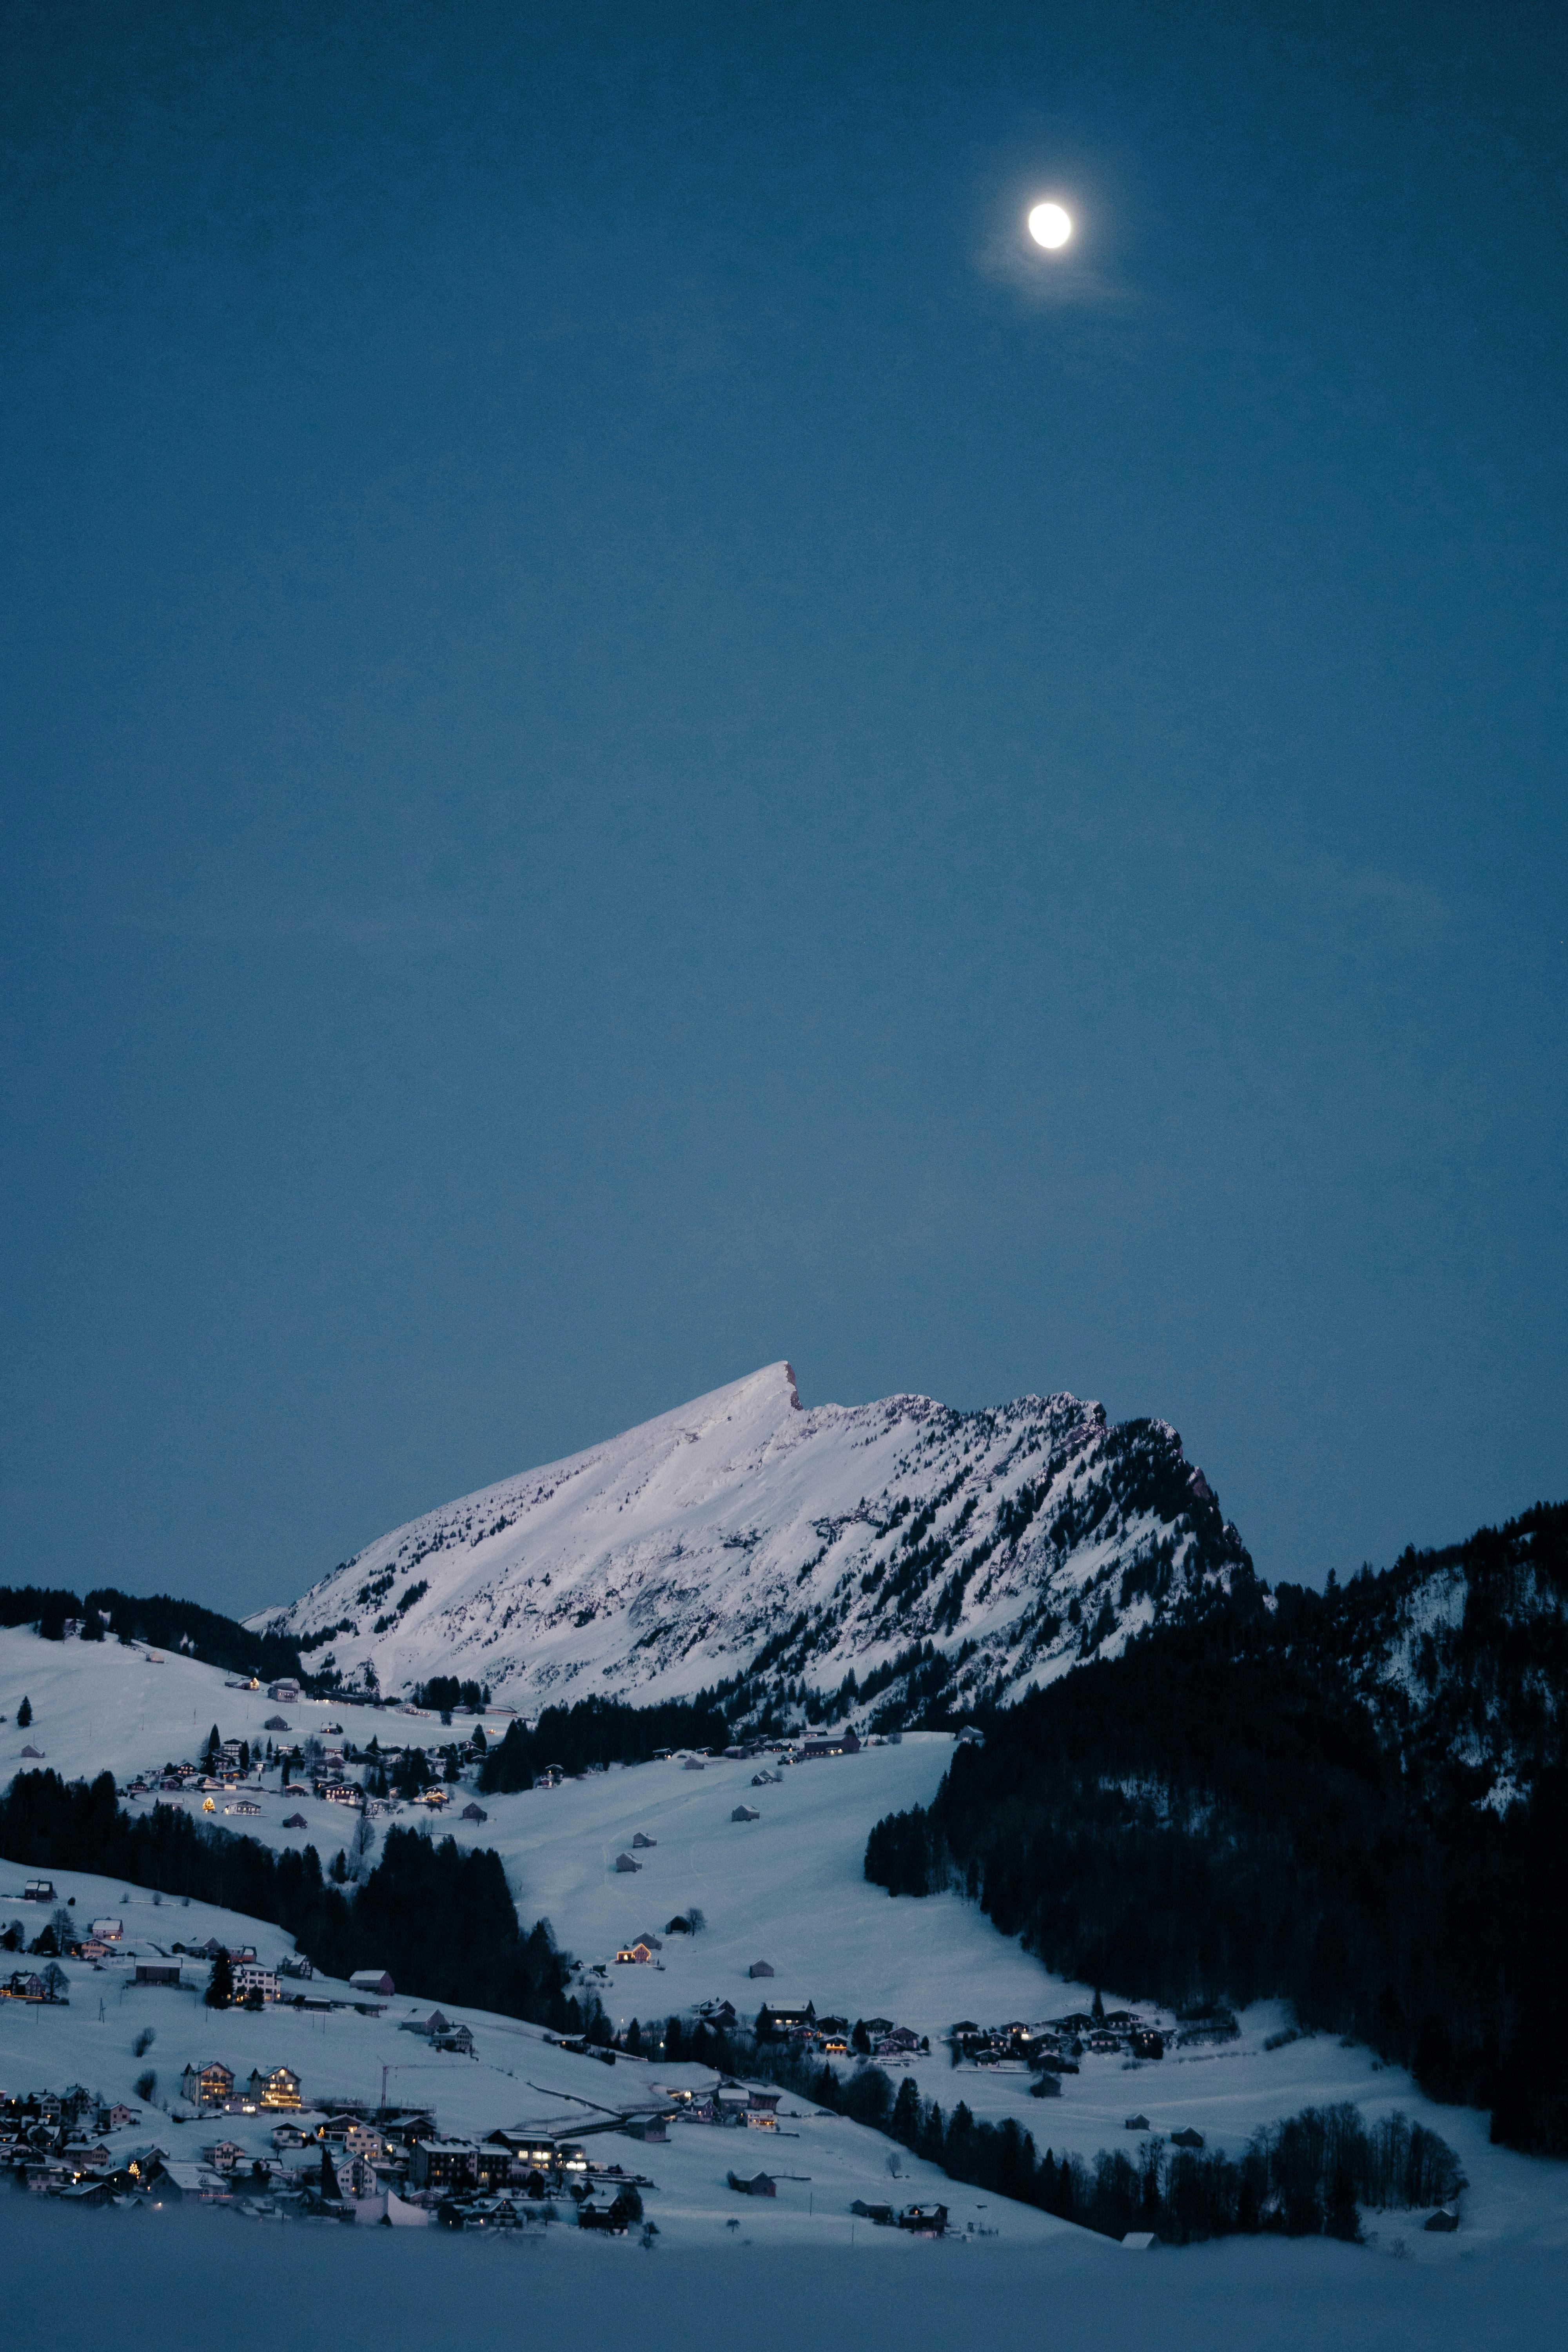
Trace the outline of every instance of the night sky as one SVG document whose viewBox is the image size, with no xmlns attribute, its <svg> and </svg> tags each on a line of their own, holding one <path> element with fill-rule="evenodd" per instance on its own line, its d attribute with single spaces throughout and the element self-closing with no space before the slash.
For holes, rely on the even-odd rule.
<svg viewBox="0 0 1568 2352">
<path fill-rule="evenodd" d="M 167 1590 L 237 1610 L 287 1598 L 388 1525 L 788 1355 L 807 1403 L 920 1390 L 962 1406 L 1062 1388 L 1175 1423 L 1268 1577 L 1318 1580 L 1568 1492 L 1564 766 L 1566 20 L 1559 6 L 680 5 L 12 5 L 0 16 L 0 774 L 4 1580 Z M 1066 203 L 1079 232 L 1055 260 L 1022 236 L 1037 196 Z"/>
</svg>

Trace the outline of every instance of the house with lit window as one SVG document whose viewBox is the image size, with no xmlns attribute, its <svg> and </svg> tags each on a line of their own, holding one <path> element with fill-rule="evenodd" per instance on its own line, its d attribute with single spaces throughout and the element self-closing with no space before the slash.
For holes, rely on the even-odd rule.
<svg viewBox="0 0 1568 2352">
<path fill-rule="evenodd" d="M 216 2060 L 201 2066 L 187 2065 L 182 2077 L 182 2094 L 184 2098 L 198 2108 L 210 2107 L 225 2108 L 234 2095 L 235 2077 L 232 2071 Z"/>
<path fill-rule="evenodd" d="M 248 2080 L 248 2095 L 261 2109 L 297 2112 L 302 2105 L 300 2076 L 286 2066 L 279 2066 L 269 2070 L 255 2069 Z"/>
<path fill-rule="evenodd" d="M 279 1983 L 276 1971 L 252 1959 L 238 1962 L 232 1965 L 233 1998 L 237 2003 L 243 2003 L 253 1994 L 258 1994 L 265 2002 L 275 2002 L 279 1998 Z"/>
</svg>

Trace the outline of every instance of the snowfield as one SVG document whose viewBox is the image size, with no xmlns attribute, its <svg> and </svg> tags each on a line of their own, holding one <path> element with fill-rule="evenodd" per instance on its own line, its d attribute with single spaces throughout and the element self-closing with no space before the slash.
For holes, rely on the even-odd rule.
<svg viewBox="0 0 1568 2352">
<path fill-rule="evenodd" d="M 1403 2240 L 1412 2271 L 1457 2263 L 1479 2248 L 1568 2248 L 1568 2167 L 1491 2147 L 1484 2116 L 1426 2101 L 1406 2076 L 1326 2037 L 1263 2049 L 1286 2021 L 1273 2005 L 1246 2014 L 1238 2042 L 1136 2067 L 1088 2054 L 1058 2100 L 1035 2101 L 1027 2074 L 952 2065 L 941 2038 L 955 2019 L 1038 2021 L 1088 2006 L 1094 1988 L 1058 1980 L 957 1895 L 893 1899 L 863 1879 L 864 1840 L 879 1814 L 930 1799 L 952 1753 L 947 1737 L 925 1733 L 850 1757 L 788 1767 L 781 1784 L 753 1790 L 752 1763 L 651 1764 L 483 1801 L 485 1822 L 434 1821 L 432 1831 L 500 1852 L 525 1924 L 547 1915 L 618 2024 L 722 1999 L 752 2016 L 764 1997 L 856 2017 L 881 2013 L 931 2038 L 932 2054 L 912 2065 L 922 2094 L 991 2118 L 1012 2113 L 1057 2153 L 1137 2144 L 1123 2124 L 1140 2111 L 1162 2132 L 1189 2125 L 1234 2150 L 1258 2127 L 1314 2103 L 1350 2098 L 1373 2118 L 1396 2106 L 1438 2131 L 1458 2150 L 1470 2184 L 1457 2237 L 1427 2237 L 1405 2217 L 1367 2217 L 1384 2250 Z M 56 2011 L 0 2004 L 0 2084 L 61 2087 L 71 2078 L 125 2097 L 140 2068 L 130 2045 L 142 2022 L 157 2027 L 153 2063 L 166 2091 L 186 2062 L 218 2055 L 238 2071 L 286 2062 L 302 2074 L 311 2100 L 380 2095 L 382 2065 L 420 2070 L 389 2078 L 391 2096 L 437 2100 L 443 2128 L 464 2133 L 571 2112 L 572 2101 L 627 2098 L 632 2081 L 707 2081 L 697 2070 L 603 2066 L 549 2048 L 536 2028 L 443 2005 L 475 2029 L 476 2059 L 433 2056 L 396 2024 L 418 2004 L 421 1988 L 401 1985 L 383 2018 L 205 2011 L 195 1994 L 126 1990 L 124 1969 L 70 1963 L 71 2007 Z M 9 1715 L 26 1689 L 36 1711 L 28 1738 L 68 1778 L 107 1763 L 120 1774 L 190 1751 L 210 1725 L 254 1738 L 264 1700 L 184 1660 L 152 1667 L 135 1651 L 0 1635 L 0 1704 Z M 901 2196 L 937 2195 L 963 2221 L 979 2218 L 980 2198 L 852 2124 L 802 2115 L 788 2166 L 763 2134 L 743 2136 L 758 2164 L 812 2176 L 782 2188 L 776 2206 L 741 2209 L 753 2242 L 844 2235 L 852 2197 L 888 2198 L 891 2156 L 910 2185 Z M 741 2136 L 676 2124 L 668 2148 L 616 2143 L 659 2184 L 657 2218 L 672 2237 L 705 2245 L 737 2209 L 723 2183 Z M 275 1960 L 287 1943 L 276 1928 L 77 1874 L 54 1874 L 79 1914 L 124 1913 L 129 1947 L 149 1952 L 216 1933 Z M 344 1841 L 354 1817 L 274 1782 L 258 1794 L 261 1817 L 233 1824 L 275 1846 L 313 1841 L 326 1862 Z M 441 1730 L 390 1713 L 332 1708 L 353 1738 Z M 989 2221 L 1022 2243 L 1045 2242 L 1064 2226 L 992 2199 Z M 664 1938 L 657 1965 L 615 1964 L 616 1948 L 645 1929 Z M 22 1916 L 24 1868 L 0 1862 L 0 1916 Z M 697 1937 L 665 1936 L 668 1920 L 697 1905 L 710 1924 Z M 633 1874 L 614 1868 L 638 1832 L 654 1840 Z M 25 1735 L 5 1725 L 0 1769 L 9 1779 Z M 284 1832 L 283 1812 L 305 1811 L 309 1830 Z M 1106 1986 L 1106 2003 L 1133 2005 L 1127 1988 Z M 296 1729 L 328 1713 L 289 1708 Z M 730 1820 L 742 1798 L 760 1819 Z M 428 1818 L 416 1806 L 395 1816 L 404 1824 Z"/>
</svg>

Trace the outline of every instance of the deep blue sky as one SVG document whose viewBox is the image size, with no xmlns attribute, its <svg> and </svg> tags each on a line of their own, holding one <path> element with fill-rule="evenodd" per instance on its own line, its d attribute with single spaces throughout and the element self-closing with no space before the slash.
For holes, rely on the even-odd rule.
<svg viewBox="0 0 1568 2352">
<path fill-rule="evenodd" d="M 1318 1578 L 1568 1491 L 1564 1136 L 1565 37 L 1557 7 L 794 5 L 13 5 L 0 20 L 0 428 L 5 1580 L 121 1581 L 244 1608 L 287 1596 L 391 1523 L 789 1354 L 807 1402 L 919 1389 L 963 1405 L 1060 1386 L 1175 1422 L 1269 1576 Z M 1066 261 L 1030 260 L 1019 224 L 1041 193 L 1079 216 Z"/>
</svg>

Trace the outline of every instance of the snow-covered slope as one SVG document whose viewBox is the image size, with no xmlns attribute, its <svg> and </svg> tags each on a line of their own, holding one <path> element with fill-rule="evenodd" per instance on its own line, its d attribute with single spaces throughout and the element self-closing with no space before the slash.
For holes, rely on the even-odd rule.
<svg viewBox="0 0 1568 2352">
<path fill-rule="evenodd" d="M 305 1640 L 315 1662 L 392 1693 L 440 1673 L 479 1682 L 520 1707 L 603 1695 L 647 1702 L 741 1678 L 760 1701 L 795 1682 L 836 1691 L 852 1669 L 861 1696 L 916 1702 L 947 1683 L 957 1704 L 1046 1682 L 1088 1654 L 1115 1654 L 1131 1633 L 1253 1576 L 1247 1553 L 1167 1423 L 1109 1424 L 1102 1407 L 1061 1394 L 964 1413 L 912 1395 L 855 1407 L 801 1408 L 791 1367 L 780 1362 L 568 1460 L 508 1480 L 392 1531 L 318 1584 L 292 1607 L 251 1620 Z"/>
</svg>

